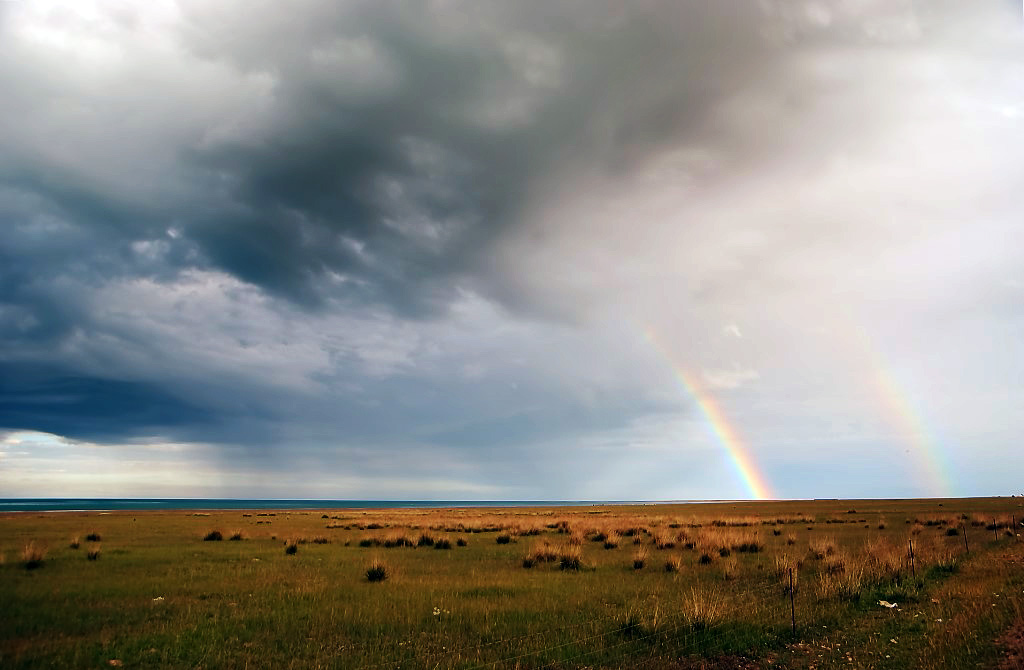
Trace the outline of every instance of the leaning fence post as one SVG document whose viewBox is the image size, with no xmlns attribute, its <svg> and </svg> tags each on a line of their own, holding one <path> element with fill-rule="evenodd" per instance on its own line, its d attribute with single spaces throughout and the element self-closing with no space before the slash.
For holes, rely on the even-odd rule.
<svg viewBox="0 0 1024 670">
<path fill-rule="evenodd" d="M 998 525 L 998 524 L 995 518 L 993 516 L 992 524 L 993 528 L 994 538 L 997 542 L 999 538 Z"/>
<path fill-rule="evenodd" d="M 791 602 L 791 614 L 792 632 L 794 636 L 796 635 L 795 612 L 794 587 L 793 570 L 790 566 L 789 571 L 789 583 L 790 587 L 789 590 Z"/>
<path fill-rule="evenodd" d="M 916 579 L 916 573 L 915 560 L 913 548 L 913 543 L 911 538 L 909 541 L 909 556 L 912 572 L 912 576 Z"/>
<path fill-rule="evenodd" d="M 965 553 L 969 553 L 969 547 L 967 533 L 967 524 L 963 523 L 962 525 L 964 542 L 965 546 Z"/>
</svg>

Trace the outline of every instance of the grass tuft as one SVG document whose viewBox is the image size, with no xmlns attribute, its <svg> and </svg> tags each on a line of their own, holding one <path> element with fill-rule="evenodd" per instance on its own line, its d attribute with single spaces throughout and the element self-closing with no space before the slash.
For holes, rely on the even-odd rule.
<svg viewBox="0 0 1024 670">
<path fill-rule="evenodd" d="M 580 570 L 582 566 L 582 550 L 580 546 L 576 545 L 568 545 L 561 549 L 558 556 L 560 569 L 576 571 Z"/>
<path fill-rule="evenodd" d="M 726 581 L 734 581 L 739 575 L 739 564 L 735 558 L 731 558 L 728 560 L 723 562 L 723 575 Z"/>
<path fill-rule="evenodd" d="M 221 531 L 217 530 L 212 530 L 203 537 L 204 541 L 223 541 L 223 536 Z M 89 539 L 93 542 L 94 540 Z"/>
<path fill-rule="evenodd" d="M 102 538 L 101 538 L 100 534 L 94 531 L 88 534 L 85 539 L 89 542 L 100 542 Z"/>
<path fill-rule="evenodd" d="M 101 548 L 99 544 L 94 544 L 87 548 L 87 559 L 91 561 L 99 560 L 98 559 L 101 553 Z"/>
<path fill-rule="evenodd" d="M 381 582 L 387 579 L 389 575 L 389 567 L 379 559 L 373 559 L 365 573 L 366 578 L 368 582 Z"/>
<path fill-rule="evenodd" d="M 38 544 L 34 540 L 28 542 L 23 548 L 21 556 L 25 568 L 30 570 L 38 568 L 44 564 L 46 553 L 45 548 Z"/>
<path fill-rule="evenodd" d="M 297 553 L 298 547 L 299 542 L 294 539 L 289 539 L 285 541 L 285 551 L 286 555 L 293 555 Z"/>
<path fill-rule="evenodd" d="M 688 625 L 695 630 L 704 630 L 712 627 L 720 622 L 724 613 L 723 600 L 716 589 L 704 587 L 693 587 L 683 602 L 683 614 Z"/>
</svg>

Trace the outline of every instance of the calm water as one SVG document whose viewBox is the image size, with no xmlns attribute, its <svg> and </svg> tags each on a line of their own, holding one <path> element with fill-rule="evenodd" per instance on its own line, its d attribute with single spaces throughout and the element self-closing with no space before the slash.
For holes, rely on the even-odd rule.
<svg viewBox="0 0 1024 670">
<path fill-rule="evenodd" d="M 77 511 L 161 510 L 302 509 L 341 509 L 486 507 L 519 507 L 586 506 L 608 504 L 660 504 L 681 501 L 478 501 L 438 500 L 313 500 L 291 499 L 188 499 L 166 498 L 141 499 L 103 498 L 2 498 L 0 502 L 0 512 Z"/>
</svg>

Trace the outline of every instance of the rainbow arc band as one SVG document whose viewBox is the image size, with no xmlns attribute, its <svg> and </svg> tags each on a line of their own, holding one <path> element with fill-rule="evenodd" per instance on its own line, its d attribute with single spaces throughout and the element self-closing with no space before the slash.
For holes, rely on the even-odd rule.
<svg viewBox="0 0 1024 670">
<path fill-rule="evenodd" d="M 655 333 L 649 328 L 644 330 L 644 337 L 668 362 L 678 382 L 688 396 L 695 401 L 710 431 L 727 454 L 736 473 L 748 492 L 753 498 L 761 500 L 774 498 L 773 492 L 749 451 L 714 396 L 697 383 L 696 378 L 687 372 L 676 360 L 668 348 L 660 343 Z"/>
</svg>

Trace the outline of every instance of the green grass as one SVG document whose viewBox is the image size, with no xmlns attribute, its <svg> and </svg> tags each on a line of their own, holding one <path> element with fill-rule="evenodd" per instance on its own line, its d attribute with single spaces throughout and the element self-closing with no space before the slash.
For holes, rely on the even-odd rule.
<svg viewBox="0 0 1024 670">
<path fill-rule="evenodd" d="M 953 588 L 970 574 L 972 562 L 1014 546 L 1014 540 L 968 526 L 972 557 L 952 564 L 930 564 L 929 547 L 960 551 L 963 538 L 950 536 L 938 521 L 913 535 L 919 563 L 916 578 L 864 582 L 855 598 L 817 593 L 825 562 L 810 555 L 810 540 L 831 541 L 850 564 L 881 537 L 902 548 L 917 520 L 940 516 L 1021 514 L 1016 499 L 982 499 L 963 501 L 839 501 L 502 510 L 426 510 L 351 511 L 275 513 L 212 512 L 206 517 L 181 512 L 150 513 L 6 515 L 0 526 L 0 668 L 108 667 L 112 658 L 129 667 L 353 667 L 390 662 L 406 667 L 468 668 L 495 662 L 496 667 L 631 667 L 639 656 L 654 666 L 690 654 L 711 659 L 734 655 L 765 659 L 787 654 L 793 642 L 819 639 L 822 630 L 887 631 L 899 615 L 877 607 L 878 598 L 925 607 L 936 590 Z M 775 556 L 802 560 L 795 599 L 799 637 L 790 633 L 790 601 L 775 567 Z M 563 561 L 539 561 L 530 570 L 522 567 L 524 553 L 543 541 L 562 554 L 580 551 L 579 569 L 560 569 Z M 88 533 L 103 536 L 102 559 L 94 561 L 68 545 L 68 538 Z M 606 549 L 601 540 L 570 544 L 574 531 L 595 538 L 602 533 L 641 538 L 640 548 L 627 541 Z M 43 565 L 29 571 L 18 558 L 30 542 L 46 550 Z M 245 542 L 203 542 L 205 535 L 215 528 L 241 529 Z M 420 546 L 384 546 L 384 538 L 397 534 L 435 539 Z M 715 545 L 711 565 L 698 565 L 704 546 L 713 541 L 734 548 L 726 560 Z M 386 580 L 370 582 L 366 572 L 376 559 L 388 566 Z M 284 553 L 283 538 L 326 538 L 302 544 L 294 555 Z M 978 629 L 994 638 L 998 626 L 979 618 Z M 633 568 L 637 549 L 647 552 L 643 568 Z M 916 634 L 899 618 L 903 639 Z M 454 541 L 470 534 L 477 538 L 463 547 Z M 667 542 L 685 531 L 690 541 Z M 910 651 L 898 667 L 912 667 Z M 757 552 L 737 548 L 756 541 Z M 443 537 L 447 551 L 432 549 Z M 877 638 L 865 632 L 862 646 Z"/>
</svg>

